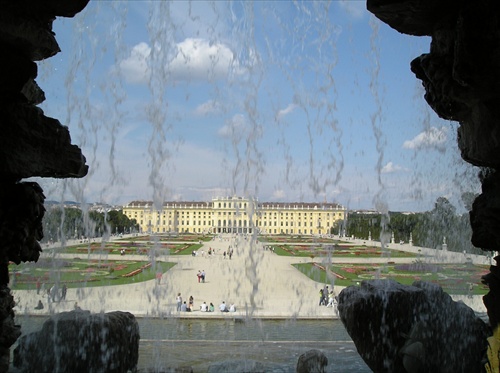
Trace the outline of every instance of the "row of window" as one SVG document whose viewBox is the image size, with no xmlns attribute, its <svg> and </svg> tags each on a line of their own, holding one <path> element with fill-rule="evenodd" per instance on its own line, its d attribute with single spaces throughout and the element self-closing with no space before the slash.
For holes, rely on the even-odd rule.
<svg viewBox="0 0 500 373">
<path fill-rule="evenodd" d="M 330 214 L 328 213 L 318 213 L 320 214 L 310 212 L 309 215 L 311 218 L 315 215 L 319 216 L 320 218 L 325 217 L 329 218 Z M 267 218 L 267 215 L 277 217 L 277 212 L 263 212 L 258 214 L 264 218 Z M 301 212 L 297 213 L 290 213 L 291 216 L 298 216 L 298 218 L 301 218 Z M 247 212 L 234 212 L 234 215 L 247 215 Z M 220 216 L 222 215 L 226 215 L 226 211 L 222 212 L 219 211 L 217 214 Z M 184 215 L 184 211 L 180 212 L 176 210 L 176 215 Z M 134 218 L 138 218 L 138 212 L 134 212 Z M 342 213 L 340 211 L 337 215 L 338 217 L 342 217 Z M 227 215 L 232 215 L 232 211 L 228 211 Z M 140 212 L 140 217 L 144 216 L 144 212 Z M 163 212 L 163 217 L 166 218 L 166 212 Z M 160 217 L 160 213 L 158 211 L 157 215 L 158 219 Z M 332 217 L 336 217 L 336 213 L 332 213 Z M 129 213 L 129 218 L 132 218 L 132 213 Z M 171 216 L 173 212 L 168 212 L 168 215 Z M 283 213 L 281 212 L 279 217 L 283 217 Z M 308 213 L 304 213 L 304 217 L 307 217 Z M 189 212 L 186 212 L 186 216 L 189 217 Z M 202 217 L 201 216 L 201 212 L 198 212 L 198 216 Z M 192 214 L 196 217 L 196 212 Z M 204 217 L 207 212 L 203 212 Z M 288 217 L 288 212 L 284 215 Z M 215 212 L 212 213 L 215 215 Z M 209 211 L 209 215 L 211 214 Z"/>
<path fill-rule="evenodd" d="M 232 221 L 228 220 L 228 221 L 224 220 L 218 220 L 217 227 L 226 226 L 234 226 L 245 227 L 249 224 L 247 220 L 241 221 L 242 220 L 230 222 Z M 279 226 L 294 227 L 294 221 L 286 222 L 281 221 Z M 255 226 L 261 226 L 263 227 L 268 226 L 267 221 L 257 221 Z M 187 226 L 191 225 L 189 220 L 181 220 L 180 225 L 182 226 L 186 225 Z M 205 226 L 207 225 L 206 221 L 198 221 L 198 226 Z M 269 222 L 269 226 L 277 226 L 277 222 L 275 221 L 273 222 Z M 162 226 L 161 221 L 157 221 L 156 226 Z M 330 223 L 331 222 L 327 221 L 325 226 L 330 228 Z M 172 222 L 170 219 L 168 222 L 168 226 L 172 226 Z M 302 226 L 300 221 L 296 223 L 298 227 Z M 314 226 L 312 220 L 309 224 L 310 227 Z M 152 226 L 151 219 L 148 223 L 148 226 Z M 143 225 L 143 220 L 140 220 L 140 225 Z M 322 226 L 318 221 L 317 227 Z M 196 221 L 193 221 L 192 225 L 196 225 Z M 304 226 L 307 226 L 307 222 L 304 222 Z"/>
<path fill-rule="evenodd" d="M 174 231 L 177 233 L 209 233 L 207 232 L 214 233 L 252 233 L 252 228 L 222 228 L 218 227 L 213 231 L 200 228 L 194 228 L 191 230 L 188 228 L 178 229 Z M 279 230 L 277 229 L 264 230 L 264 229 L 259 231 L 263 234 L 299 234 L 297 235 L 306 234 L 315 234 L 311 228 L 309 231 L 306 229 L 303 230 L 301 229 L 296 230 L 292 229 Z M 157 228 L 155 233 L 166 233 L 171 232 L 164 228 Z M 148 231 L 151 233 L 151 230 Z"/>
</svg>

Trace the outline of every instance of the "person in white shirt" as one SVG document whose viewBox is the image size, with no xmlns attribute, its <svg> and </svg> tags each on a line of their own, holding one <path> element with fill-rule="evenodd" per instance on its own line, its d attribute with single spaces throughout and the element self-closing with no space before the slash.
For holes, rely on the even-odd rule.
<svg viewBox="0 0 500 373">
<path fill-rule="evenodd" d="M 200 306 L 200 311 L 203 312 L 207 312 L 208 310 L 208 308 L 206 302 L 203 302 Z"/>
<path fill-rule="evenodd" d="M 176 300 L 177 302 L 177 311 L 181 311 L 182 301 L 181 293 L 178 293 Z"/>
<path fill-rule="evenodd" d="M 229 310 L 229 312 L 235 312 L 236 310 L 235 305 L 233 304 L 231 304 Z"/>
<path fill-rule="evenodd" d="M 224 301 L 220 304 L 219 309 L 222 312 L 228 312 L 227 306 L 226 305 Z"/>
<path fill-rule="evenodd" d="M 328 302 L 327 307 L 331 307 L 335 309 L 337 312 L 337 302 L 336 300 L 334 290 L 330 291 L 328 298 Z"/>
</svg>

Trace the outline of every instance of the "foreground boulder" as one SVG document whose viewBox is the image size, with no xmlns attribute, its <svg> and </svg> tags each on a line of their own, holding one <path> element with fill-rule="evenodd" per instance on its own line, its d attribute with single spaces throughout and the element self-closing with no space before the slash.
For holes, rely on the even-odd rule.
<svg viewBox="0 0 500 373">
<path fill-rule="evenodd" d="M 489 326 L 475 315 L 474 311 L 461 302 L 455 302 L 439 286 L 424 282 L 416 282 L 411 286 L 405 286 L 391 280 L 371 280 L 362 282 L 360 287 L 352 286 L 345 289 L 339 294 L 338 312 L 343 323 L 354 342 L 361 357 L 374 372 L 445 372 L 482 372 L 481 360 L 486 348 L 486 339 L 491 333 Z"/>
<path fill-rule="evenodd" d="M 20 338 L 19 343 L 14 352 L 14 366 L 23 371 L 34 373 L 96 372 L 117 373 L 125 372 L 136 369 L 138 359 L 139 341 L 140 337 L 138 324 L 135 318 L 131 313 L 118 311 L 101 314 L 92 314 L 88 311 L 73 311 L 57 314 L 46 321 L 40 331 L 29 334 Z"/>
<path fill-rule="evenodd" d="M 298 360 L 296 369 L 296 373 L 324 373 L 325 369 L 328 364 L 328 360 L 324 353 L 319 350 L 313 349 L 308 351 L 301 355 Z"/>
</svg>

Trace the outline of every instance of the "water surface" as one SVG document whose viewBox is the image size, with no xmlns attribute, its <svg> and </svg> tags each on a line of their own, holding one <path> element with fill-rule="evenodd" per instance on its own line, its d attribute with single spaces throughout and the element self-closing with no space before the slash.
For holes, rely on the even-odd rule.
<svg viewBox="0 0 500 373">
<path fill-rule="evenodd" d="M 294 372 L 298 358 L 303 353 L 313 348 L 321 350 L 328 358 L 327 372 L 371 372 L 358 354 L 352 341 L 340 320 L 268 320 L 214 319 L 138 318 L 141 335 L 138 366 L 140 373 L 153 369 L 160 371 L 169 367 L 180 367 L 191 366 L 195 372 L 206 372 L 212 362 L 234 359 L 252 359 L 271 364 L 273 368 L 269 372 Z M 23 335 L 40 329 L 46 317 L 19 315 L 15 321 L 22 326 Z"/>
</svg>

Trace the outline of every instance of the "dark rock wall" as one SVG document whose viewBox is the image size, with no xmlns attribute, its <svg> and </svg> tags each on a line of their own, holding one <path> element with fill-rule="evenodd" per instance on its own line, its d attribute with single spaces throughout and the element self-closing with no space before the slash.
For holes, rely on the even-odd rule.
<svg viewBox="0 0 500 373">
<path fill-rule="evenodd" d="M 405 286 L 391 280 L 362 281 L 361 286 L 352 286 L 345 289 L 339 294 L 339 312 L 342 321 L 356 345 L 358 351 L 373 372 L 418 372 L 465 373 L 481 371 L 481 363 L 486 346 L 486 339 L 490 333 L 490 328 L 468 307 L 460 302 L 455 302 L 439 286 L 423 282 L 416 282 L 411 286 Z"/>
<path fill-rule="evenodd" d="M 500 3 L 496 0 L 389 0 L 367 0 L 367 10 L 399 32 L 416 36 L 431 36 L 430 52 L 417 57 L 409 65 L 425 89 L 425 99 L 431 108 L 442 118 L 458 122 L 457 144 L 465 161 L 481 168 L 482 193 L 474 202 L 470 214 L 473 244 L 483 250 L 498 251 L 500 240 L 498 234 L 500 226 L 500 177 L 497 171 L 500 166 Z M 498 266 L 491 266 L 490 272 L 481 279 L 489 286 L 489 292 L 483 299 L 488 312 L 490 326 L 481 322 L 468 307 L 453 302 L 438 289 L 423 283 L 405 286 L 386 281 L 363 282 L 361 287 L 348 287 L 339 294 L 339 313 L 360 354 L 374 372 L 480 372 L 484 370 L 482 361 L 488 344 L 486 339 L 500 323 L 500 272 Z M 495 257 L 499 265 L 500 257 Z"/>
<path fill-rule="evenodd" d="M 41 109 L 36 106 L 45 100 L 45 94 L 35 81 L 37 74 L 37 66 L 35 62 L 56 55 L 60 50 L 52 30 L 52 22 L 57 16 L 72 17 L 83 9 L 90 0 L 35 0 L 0 1 L 0 47 L 2 54 L 0 61 L 0 162 L 0 371 L 8 372 L 10 347 L 20 335 L 19 327 L 14 325 L 13 300 L 9 288 L 8 265 L 9 261 L 17 263 L 24 261 L 37 261 L 41 249 L 38 241 L 44 236 L 41 223 L 45 209 L 43 205 L 45 198 L 41 189 L 36 183 L 21 182 L 22 179 L 35 176 L 61 178 L 86 176 L 88 168 L 80 149 L 72 144 L 68 129 L 56 119 L 46 117 Z"/>
<path fill-rule="evenodd" d="M 493 178 L 500 165 L 500 78 L 500 2 L 492 0 L 446 1 L 422 0 L 398 0 L 389 2 L 382 0 L 367 0 L 367 7 L 373 14 L 398 31 L 410 35 L 424 35 L 431 36 L 430 52 L 417 57 L 411 62 L 411 69 L 422 82 L 426 92 L 425 99 L 434 111 L 442 118 L 458 122 L 457 143 L 463 159 L 473 165 L 489 168 L 488 177 L 483 178 L 483 184 L 489 178 Z M 498 200 L 499 188 L 495 186 L 494 191 L 489 187 L 486 204 L 482 201 L 473 207 L 478 210 L 496 208 L 500 207 Z M 494 247 L 478 238 L 475 244 L 486 250 L 498 250 L 498 245 Z M 486 229 L 482 232 L 474 231 L 475 235 L 497 233 L 498 224 L 491 224 L 491 228 Z M 478 211 L 474 213 L 483 220 L 489 219 L 489 214 Z M 485 221 L 483 226 L 488 227 L 489 223 Z"/>
<path fill-rule="evenodd" d="M 499 238 L 500 186 L 498 172 L 500 165 L 500 4 L 497 0 L 436 1 L 432 0 L 367 0 L 367 7 L 370 12 L 399 32 L 411 35 L 426 35 L 432 38 L 429 52 L 414 59 L 411 63 L 411 69 L 422 82 L 426 92 L 425 99 L 434 111 L 442 118 L 459 122 L 457 141 L 462 157 L 465 161 L 482 168 L 480 179 L 482 184 L 482 193 L 475 201 L 470 214 L 473 233 L 472 243 L 483 250 L 494 251 L 499 250 Z M 491 326 L 496 327 L 496 320 L 500 320 L 500 315 L 496 315 Z"/>
</svg>

